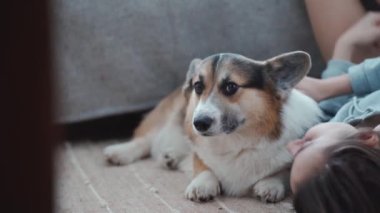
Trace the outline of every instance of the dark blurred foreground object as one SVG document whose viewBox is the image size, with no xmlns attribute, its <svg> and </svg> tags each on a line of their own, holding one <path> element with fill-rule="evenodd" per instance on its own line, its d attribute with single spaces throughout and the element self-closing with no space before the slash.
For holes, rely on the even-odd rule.
<svg viewBox="0 0 380 213">
<path fill-rule="evenodd" d="M 5 0 L 1 6 L 0 17 L 2 30 L 0 34 L 1 47 L 0 52 L 0 95 L 1 105 L 0 116 L 1 120 L 0 129 L 0 166 L 1 170 L 0 181 L 0 192 L 1 212 L 18 212 L 22 213 L 33 212 L 44 213 L 53 211 L 53 172 L 52 149 L 54 145 L 54 130 L 52 124 L 52 94 L 50 65 L 50 51 L 49 46 L 50 38 L 49 27 L 48 0 L 15 1 Z"/>
</svg>

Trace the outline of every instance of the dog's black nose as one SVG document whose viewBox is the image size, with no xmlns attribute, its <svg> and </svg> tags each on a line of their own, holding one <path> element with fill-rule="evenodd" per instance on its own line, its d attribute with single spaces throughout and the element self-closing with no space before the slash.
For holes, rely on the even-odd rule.
<svg viewBox="0 0 380 213">
<path fill-rule="evenodd" d="M 199 132 L 203 132 L 207 131 L 210 127 L 214 120 L 212 118 L 205 116 L 207 117 L 202 117 L 194 120 L 193 124 L 195 127 Z"/>
</svg>

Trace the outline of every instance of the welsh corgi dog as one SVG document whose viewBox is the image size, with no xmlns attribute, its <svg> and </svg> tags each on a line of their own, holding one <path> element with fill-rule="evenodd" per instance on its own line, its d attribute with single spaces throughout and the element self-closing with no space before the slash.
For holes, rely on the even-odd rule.
<svg viewBox="0 0 380 213">
<path fill-rule="evenodd" d="M 213 55 L 203 59 L 194 59 L 190 64 L 183 87 L 178 89 L 161 101 L 159 105 L 151 112 L 146 117 L 135 131 L 132 141 L 107 147 L 104 151 L 107 160 L 114 164 L 128 164 L 150 155 L 156 159 L 163 166 L 172 169 L 186 167 L 185 160 L 191 158 L 193 178 L 185 191 L 185 195 L 190 201 L 203 202 L 211 200 L 222 193 L 229 196 L 245 196 L 249 195 L 257 197 L 266 202 L 277 202 L 284 198 L 289 187 L 289 168 L 293 159 L 286 148 L 288 142 L 303 136 L 306 130 L 321 121 L 322 113 L 315 101 L 293 88 L 308 72 L 311 66 L 311 59 L 307 53 L 299 51 L 283 54 L 265 61 L 257 61 L 237 54 L 227 53 Z"/>
</svg>

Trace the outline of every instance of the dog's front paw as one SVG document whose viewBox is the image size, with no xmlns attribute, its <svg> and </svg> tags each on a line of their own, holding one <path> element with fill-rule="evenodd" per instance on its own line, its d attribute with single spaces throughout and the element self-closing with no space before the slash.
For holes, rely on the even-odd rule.
<svg viewBox="0 0 380 213">
<path fill-rule="evenodd" d="M 258 198 L 262 200 L 260 201 L 267 202 L 277 202 L 283 200 L 285 197 L 286 192 L 286 188 L 282 180 L 278 178 L 274 177 L 271 177 L 260 180 L 253 186 L 253 195 Z"/>
<path fill-rule="evenodd" d="M 136 160 L 140 158 L 140 157 L 136 149 L 138 149 L 137 144 L 133 142 L 127 142 L 129 143 L 124 143 L 113 145 L 111 145 L 105 148 L 103 152 L 107 161 L 112 164 L 117 165 L 122 165 L 129 164 Z"/>
<path fill-rule="evenodd" d="M 177 169 L 178 164 L 180 161 L 179 157 L 170 152 L 165 152 L 167 153 L 163 153 L 161 158 L 160 160 L 160 164 L 169 169 L 175 170 L 176 169 Z"/>
<path fill-rule="evenodd" d="M 220 186 L 219 182 L 213 173 L 212 173 L 208 170 L 206 170 L 201 173 L 194 178 L 188 186 L 185 192 L 185 194 L 186 198 L 191 200 L 192 201 L 201 202 L 205 202 L 211 200 L 213 200 L 216 196 L 220 194 Z"/>
</svg>

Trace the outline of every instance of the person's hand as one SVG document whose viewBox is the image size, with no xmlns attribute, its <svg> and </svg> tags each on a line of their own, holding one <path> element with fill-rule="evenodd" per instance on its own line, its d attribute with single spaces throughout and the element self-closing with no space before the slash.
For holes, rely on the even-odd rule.
<svg viewBox="0 0 380 213">
<path fill-rule="evenodd" d="M 375 57 L 380 55 L 380 13 L 376 12 L 369 12 L 355 24 L 351 27 L 344 33 L 341 36 L 336 43 L 333 58 L 347 60 L 355 62 L 359 62 L 366 58 Z"/>
<path fill-rule="evenodd" d="M 324 84 L 323 80 L 315 78 L 309 77 L 305 77 L 294 87 L 299 90 L 303 93 L 307 95 L 313 99 L 318 102 L 326 98 L 327 96 L 327 92 L 325 91 Z"/>
</svg>

